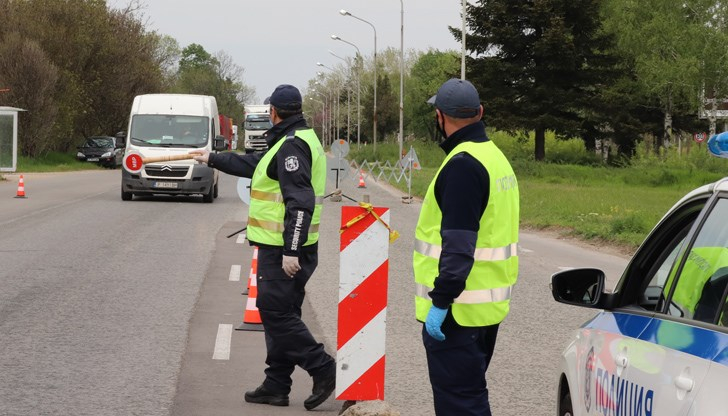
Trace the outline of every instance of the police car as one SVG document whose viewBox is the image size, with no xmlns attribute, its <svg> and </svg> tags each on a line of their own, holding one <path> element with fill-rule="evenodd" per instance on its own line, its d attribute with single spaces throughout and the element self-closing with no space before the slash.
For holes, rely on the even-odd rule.
<svg viewBox="0 0 728 416">
<path fill-rule="evenodd" d="M 728 177 L 691 191 L 672 207 L 651 232 L 632 258 L 613 292 L 605 292 L 605 274 L 599 269 L 572 269 L 552 275 L 551 288 L 555 301 L 567 304 L 599 309 L 599 313 L 581 327 L 563 352 L 557 395 L 558 415 L 681 416 L 728 415 Z"/>
</svg>

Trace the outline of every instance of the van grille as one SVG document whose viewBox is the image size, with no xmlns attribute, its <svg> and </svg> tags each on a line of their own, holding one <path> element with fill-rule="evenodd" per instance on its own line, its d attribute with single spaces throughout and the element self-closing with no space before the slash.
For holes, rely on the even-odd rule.
<svg viewBox="0 0 728 416">
<path fill-rule="evenodd" d="M 176 178 L 181 178 L 186 176 L 189 169 L 189 166 L 174 166 L 165 165 L 161 166 L 149 166 L 145 167 L 145 171 L 147 175 L 153 177 Z"/>
</svg>

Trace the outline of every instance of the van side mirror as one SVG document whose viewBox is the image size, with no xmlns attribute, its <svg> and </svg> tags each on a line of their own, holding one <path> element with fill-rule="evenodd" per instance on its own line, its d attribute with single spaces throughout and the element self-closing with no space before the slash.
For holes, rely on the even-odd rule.
<svg viewBox="0 0 728 416">
<path fill-rule="evenodd" d="M 223 136 L 219 135 L 214 138 L 213 143 L 213 150 L 218 151 L 222 151 L 227 150 L 227 139 Z"/>
<path fill-rule="evenodd" d="M 125 131 L 121 131 L 116 133 L 115 138 L 115 147 L 118 148 L 124 148 L 126 145 L 125 141 L 126 137 L 126 133 Z"/>
<path fill-rule="evenodd" d="M 605 280 L 605 276 L 602 270 L 590 268 L 580 268 L 563 271 L 552 275 L 551 284 L 552 295 L 557 302 L 573 305 L 588 307 L 597 307 L 604 289 Z"/>
</svg>

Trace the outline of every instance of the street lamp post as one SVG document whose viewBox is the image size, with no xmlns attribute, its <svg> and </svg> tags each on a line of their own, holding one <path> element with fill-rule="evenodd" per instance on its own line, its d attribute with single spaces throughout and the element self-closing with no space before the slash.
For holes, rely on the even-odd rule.
<svg viewBox="0 0 728 416">
<path fill-rule="evenodd" d="M 462 39 L 461 62 L 461 79 L 465 81 L 465 64 L 466 42 L 466 8 L 467 0 L 462 0 L 462 30 L 461 35 Z"/>
<path fill-rule="evenodd" d="M 310 100 L 318 103 L 322 105 L 322 124 L 321 126 L 322 134 L 323 136 L 325 125 L 325 103 L 319 100 L 317 100 L 311 97 L 308 97 L 309 99 Z M 315 128 L 315 117 L 312 117 L 312 128 Z M 313 90 L 313 92 L 318 92 L 314 90 Z"/>
<path fill-rule="evenodd" d="M 401 26 L 400 49 L 400 92 L 399 115 L 399 136 L 398 140 L 399 146 L 399 159 L 403 158 L 403 108 L 404 104 L 403 101 L 404 93 L 403 95 L 404 85 L 404 52 L 403 54 L 404 49 L 403 44 L 404 46 L 404 15 L 403 0 L 400 0 L 401 6 Z"/>
<path fill-rule="evenodd" d="M 360 92 L 361 90 L 360 85 L 361 69 L 357 60 L 357 150 L 360 146 L 360 131 L 361 123 L 360 125 L 361 117 Z M 357 56 L 360 57 L 362 56 L 358 47 L 354 44 L 350 42 L 343 39 L 336 35 L 331 35 L 331 39 L 341 41 L 354 47 L 357 51 Z"/>
<path fill-rule="evenodd" d="M 347 81 L 346 89 L 347 91 L 347 127 L 346 132 L 347 138 L 347 142 L 349 141 L 350 133 L 350 118 L 351 114 L 350 109 L 350 101 L 351 89 L 350 82 Z M 349 72 L 349 77 L 351 74 L 351 69 L 348 60 L 337 55 L 333 51 L 329 50 L 329 53 L 335 57 L 345 62 L 347 66 L 347 72 Z"/>
<path fill-rule="evenodd" d="M 330 130 L 331 130 L 332 121 L 331 110 L 330 97 L 327 90 L 325 93 L 314 89 L 313 91 L 321 96 L 323 100 L 324 104 L 324 116 L 326 122 L 324 126 L 323 139 L 323 144 L 326 145 L 331 134 Z M 317 76 L 323 79 L 325 75 L 323 72 L 318 71 Z M 319 86 L 324 87 L 318 80 L 314 83 Z"/>
<path fill-rule="evenodd" d="M 340 105 L 339 101 L 340 97 L 340 86 L 337 79 L 336 86 L 336 108 L 334 117 L 335 119 L 335 131 L 333 135 L 330 139 L 332 144 L 334 139 L 338 139 L 339 131 L 339 115 Z M 317 65 L 327 69 L 333 72 L 337 72 L 331 68 L 320 62 L 317 62 Z"/>
<path fill-rule="evenodd" d="M 377 76 L 377 40 L 376 29 L 374 25 L 368 21 L 360 18 L 354 15 L 347 11 L 342 9 L 339 13 L 343 16 L 349 16 L 361 21 L 371 26 L 374 32 L 374 92 L 373 115 L 373 140 L 374 152 L 376 152 L 377 136 L 377 85 L 378 81 Z"/>
<path fill-rule="evenodd" d="M 322 97 L 323 101 L 319 101 L 312 98 L 311 99 L 318 102 L 322 103 L 322 137 L 324 146 L 327 142 L 328 133 L 327 132 L 328 129 L 327 103 L 328 98 L 327 95 L 315 89 L 312 89 L 312 92 L 318 94 Z"/>
</svg>

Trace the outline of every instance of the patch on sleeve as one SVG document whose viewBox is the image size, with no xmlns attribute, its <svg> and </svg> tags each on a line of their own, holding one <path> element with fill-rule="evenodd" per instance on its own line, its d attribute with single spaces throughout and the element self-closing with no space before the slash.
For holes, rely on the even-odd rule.
<svg viewBox="0 0 728 416">
<path fill-rule="evenodd" d="M 285 160 L 285 167 L 286 171 L 290 172 L 294 172 L 298 170 L 299 168 L 299 164 L 297 156 L 287 156 Z"/>
</svg>

